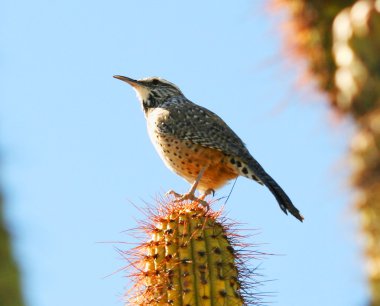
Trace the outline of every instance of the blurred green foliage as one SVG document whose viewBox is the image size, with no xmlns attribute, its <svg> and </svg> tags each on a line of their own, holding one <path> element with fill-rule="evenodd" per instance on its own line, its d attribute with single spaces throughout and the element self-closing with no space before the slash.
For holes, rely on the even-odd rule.
<svg viewBox="0 0 380 306">
<path fill-rule="evenodd" d="M 0 306 L 21 306 L 25 305 L 23 299 L 20 286 L 20 277 L 18 268 L 16 264 L 12 255 L 11 243 L 10 238 L 9 232 L 7 231 L 4 219 L 3 207 L 4 203 L 2 194 L 0 197 Z"/>
</svg>

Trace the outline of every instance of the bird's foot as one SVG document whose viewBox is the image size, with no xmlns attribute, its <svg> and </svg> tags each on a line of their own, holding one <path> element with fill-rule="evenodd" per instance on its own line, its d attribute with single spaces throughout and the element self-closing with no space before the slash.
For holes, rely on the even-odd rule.
<svg viewBox="0 0 380 306">
<path fill-rule="evenodd" d="M 165 195 L 165 196 L 169 196 L 172 195 L 176 198 L 182 197 L 182 195 L 178 193 L 173 190 L 170 190 L 166 192 Z"/>
<path fill-rule="evenodd" d="M 176 199 L 175 198 L 174 202 L 179 202 L 187 200 L 193 201 L 197 202 L 206 208 L 206 212 L 207 211 L 209 210 L 209 206 L 208 202 L 203 199 L 207 198 L 205 197 L 211 193 L 215 194 L 213 189 L 208 189 L 204 194 L 199 197 L 196 197 L 194 193 L 195 192 L 189 192 L 185 194 L 180 194 L 172 190 L 170 190 L 164 194 L 167 195 L 173 195 Z"/>
<path fill-rule="evenodd" d="M 213 198 L 215 194 L 215 190 L 211 188 L 210 188 L 206 190 L 199 198 L 203 200 L 209 195 L 212 194 Z"/>
<path fill-rule="evenodd" d="M 215 190 L 211 188 L 208 189 L 198 198 L 201 204 L 205 207 L 207 212 L 209 211 L 210 207 L 209 208 L 209 204 L 206 200 L 205 202 L 205 198 L 209 195 L 212 194 L 213 197 L 215 194 Z M 203 204 L 204 203 L 206 204 Z"/>
</svg>

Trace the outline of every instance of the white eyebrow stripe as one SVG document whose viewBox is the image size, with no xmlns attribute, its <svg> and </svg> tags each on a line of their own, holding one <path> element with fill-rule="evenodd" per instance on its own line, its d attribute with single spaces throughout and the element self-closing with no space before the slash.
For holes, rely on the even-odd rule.
<svg viewBox="0 0 380 306">
<path fill-rule="evenodd" d="M 147 78 L 143 78 L 138 81 L 153 81 L 151 80 L 155 79 L 159 80 L 162 83 L 167 84 L 175 88 L 179 91 L 181 92 L 180 88 L 176 85 L 160 77 L 145 77 Z"/>
</svg>

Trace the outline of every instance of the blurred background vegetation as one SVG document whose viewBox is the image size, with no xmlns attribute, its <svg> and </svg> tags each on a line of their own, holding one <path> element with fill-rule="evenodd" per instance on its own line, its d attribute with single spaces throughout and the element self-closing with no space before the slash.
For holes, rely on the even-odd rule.
<svg viewBox="0 0 380 306">
<path fill-rule="evenodd" d="M 348 116 L 355 122 L 356 131 L 351 141 L 351 145 L 349 154 L 352 170 L 351 182 L 356 191 L 356 195 L 353 201 L 354 206 L 360 216 L 360 223 L 362 234 L 365 239 L 365 255 L 367 263 L 367 271 L 372 297 L 371 306 L 380 306 L 380 1 L 370 0 L 351 1 L 345 0 L 330 1 L 274 0 L 274 7 L 286 10 L 289 16 L 284 26 L 286 54 L 307 62 L 306 78 L 313 79 L 317 84 L 319 90 L 327 95 L 327 99 L 331 107 L 331 111 L 339 115 Z"/>
<path fill-rule="evenodd" d="M 10 235 L 6 227 L 3 210 L 4 202 L 3 204 L 4 198 L 2 193 L 0 189 L 0 305 L 5 306 L 23 306 L 24 304 L 21 292 L 20 285 L 20 280 L 19 271 L 17 266 L 13 258 Z"/>
</svg>

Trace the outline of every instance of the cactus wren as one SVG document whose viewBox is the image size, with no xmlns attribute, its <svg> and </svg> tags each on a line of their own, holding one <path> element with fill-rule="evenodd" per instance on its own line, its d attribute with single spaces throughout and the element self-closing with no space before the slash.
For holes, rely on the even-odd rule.
<svg viewBox="0 0 380 306">
<path fill-rule="evenodd" d="M 268 188 L 276 198 L 280 207 L 284 213 L 289 212 L 301 222 L 303 217 L 280 186 L 274 180 L 251 155 L 242 141 L 224 121 L 211 111 L 188 100 L 176 85 L 158 77 L 153 77 L 137 80 L 117 75 L 113 77 L 126 82 L 134 88 L 141 103 L 147 122 L 149 135 L 155 147 L 166 166 L 192 184 L 190 191 L 184 195 L 174 194 L 182 199 L 188 199 L 199 200 L 203 205 L 205 196 L 224 185 L 230 180 L 240 175 L 254 180 Z M 196 198 L 194 194 L 196 189 L 205 193 L 200 198 Z"/>
</svg>

